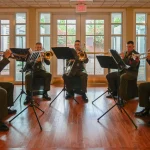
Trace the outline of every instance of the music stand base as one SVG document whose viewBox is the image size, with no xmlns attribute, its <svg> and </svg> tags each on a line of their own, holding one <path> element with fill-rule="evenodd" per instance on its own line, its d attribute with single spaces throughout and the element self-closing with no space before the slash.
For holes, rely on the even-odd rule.
<svg viewBox="0 0 150 150">
<path fill-rule="evenodd" d="M 120 107 L 120 104 L 118 102 L 115 104 L 109 109 L 101 116 L 96 120 L 99 122 L 99 120 L 111 110 L 116 106 L 117 106 L 122 110 L 123 110 L 128 117 L 129 119 L 135 127 L 137 130 L 137 126 L 136 125 L 127 112 L 121 105 Z"/>
<path fill-rule="evenodd" d="M 40 128 L 42 131 L 42 128 L 38 117 L 35 109 L 36 108 L 42 112 L 44 113 L 44 111 L 39 108 L 39 107 L 35 105 L 33 101 L 31 103 L 18 114 L 8 122 L 11 123 L 11 121 L 12 121 L 16 118 L 27 109 L 27 108 L 32 107 L 37 120 Z"/>
</svg>

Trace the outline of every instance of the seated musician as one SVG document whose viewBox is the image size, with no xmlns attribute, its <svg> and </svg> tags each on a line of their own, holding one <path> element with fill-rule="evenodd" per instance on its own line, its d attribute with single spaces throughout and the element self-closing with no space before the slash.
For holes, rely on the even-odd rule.
<svg viewBox="0 0 150 150">
<path fill-rule="evenodd" d="M 81 89 L 83 94 L 82 95 L 83 100 L 86 102 L 88 102 L 88 99 L 86 95 L 87 89 L 87 80 L 88 76 L 85 70 L 84 65 L 86 63 L 88 63 L 88 59 L 86 54 L 85 52 L 85 57 L 83 61 L 78 59 L 80 58 L 77 56 L 78 57 L 74 60 L 69 60 L 70 63 L 70 61 L 74 62 L 75 61 L 74 65 L 71 68 L 71 70 L 69 70 L 69 74 L 67 73 L 63 74 L 63 78 L 66 85 L 67 92 L 66 99 L 68 99 L 74 96 L 73 86 L 72 85 L 70 81 L 70 79 L 74 77 L 75 76 L 79 76 L 81 80 Z M 81 52 L 82 52 L 81 46 L 81 42 L 78 40 L 76 40 L 74 45 L 77 55 Z"/>
<path fill-rule="evenodd" d="M 13 95 L 14 85 L 12 83 L 6 82 L 0 82 L 0 97 L 1 95 L 0 100 L 0 131 L 8 131 L 9 129 L 7 125 L 3 122 L 4 117 L 6 117 L 8 113 L 9 114 L 14 114 L 18 111 L 14 110 L 13 110 L 9 108 L 8 110 L 8 106 L 9 107 L 13 106 Z M 6 65 L 10 62 L 8 58 L 11 56 L 11 52 L 10 50 L 6 50 L 3 55 L 3 59 L 0 62 L 0 73 Z"/>
<path fill-rule="evenodd" d="M 146 83 L 141 83 L 139 86 L 139 105 L 140 107 L 144 107 L 144 109 L 142 111 L 138 112 L 135 113 L 135 116 L 138 117 L 142 117 L 148 115 L 149 115 L 150 111 L 150 82 L 144 82 Z M 147 57 L 147 61 L 150 65 L 150 55 L 148 55 Z M 150 121 L 149 120 L 148 125 L 150 125 Z"/>
<path fill-rule="evenodd" d="M 48 95 L 47 93 L 50 89 L 50 84 L 52 75 L 48 72 L 45 69 L 43 62 L 47 65 L 50 65 L 50 61 L 42 56 L 41 58 L 40 56 L 37 60 L 37 61 L 34 66 L 33 73 L 33 78 L 38 77 L 43 77 L 45 81 L 44 84 L 44 89 L 43 98 L 47 100 L 51 100 L 51 99 Z M 29 72 L 26 72 L 25 79 L 25 83 L 26 91 L 27 95 L 25 100 L 24 103 L 25 105 L 29 103 L 31 100 L 31 92 L 30 94 L 31 88 L 31 84 L 30 86 L 31 80 L 31 71 L 27 71 Z M 37 42 L 35 46 L 35 51 L 40 51 L 44 48 L 42 48 L 42 43 L 38 42 Z"/>
<path fill-rule="evenodd" d="M 120 76 L 119 80 L 118 77 L 118 72 L 114 72 L 107 74 L 106 79 L 107 77 L 109 88 L 111 89 L 112 93 L 113 96 L 117 96 L 117 88 L 119 85 L 119 96 L 124 100 L 128 100 L 127 89 L 128 85 L 128 81 L 131 80 L 137 79 L 139 66 L 140 62 L 139 57 L 135 57 L 135 58 L 132 57 L 133 53 L 136 54 L 138 54 L 139 53 L 134 50 L 134 42 L 132 41 L 128 41 L 127 44 L 127 51 L 125 53 L 121 53 L 120 55 L 123 60 L 124 61 L 126 65 L 130 66 L 130 68 L 122 70 L 119 74 Z M 110 96 L 107 96 L 107 98 L 111 98 L 111 94 Z"/>
</svg>

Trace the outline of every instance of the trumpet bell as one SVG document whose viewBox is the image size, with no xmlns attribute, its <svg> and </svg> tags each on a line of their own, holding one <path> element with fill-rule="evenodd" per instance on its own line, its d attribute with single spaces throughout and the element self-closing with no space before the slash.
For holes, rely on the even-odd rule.
<svg viewBox="0 0 150 150">
<path fill-rule="evenodd" d="M 48 51 L 44 53 L 44 58 L 45 58 L 50 60 L 53 56 L 53 52 L 52 51 Z"/>
</svg>

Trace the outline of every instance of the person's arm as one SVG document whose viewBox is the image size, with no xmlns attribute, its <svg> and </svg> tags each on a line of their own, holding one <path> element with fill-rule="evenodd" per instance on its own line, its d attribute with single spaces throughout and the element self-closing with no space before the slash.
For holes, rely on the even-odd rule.
<svg viewBox="0 0 150 150">
<path fill-rule="evenodd" d="M 11 56 L 11 51 L 9 49 L 5 51 L 3 57 L 3 58 L 0 62 L 0 73 L 6 65 L 10 63 L 11 62 L 7 59 Z"/>
<path fill-rule="evenodd" d="M 45 61 L 46 65 L 50 65 L 50 60 L 49 60 L 45 58 L 44 59 L 44 63 Z"/>
</svg>

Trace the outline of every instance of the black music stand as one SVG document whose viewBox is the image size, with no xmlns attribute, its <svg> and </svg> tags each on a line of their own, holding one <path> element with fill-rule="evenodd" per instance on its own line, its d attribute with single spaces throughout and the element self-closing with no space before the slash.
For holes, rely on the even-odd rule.
<svg viewBox="0 0 150 150">
<path fill-rule="evenodd" d="M 108 73 L 110 73 L 110 69 L 118 69 L 118 67 L 116 63 L 113 58 L 114 57 L 108 56 L 96 56 L 97 59 L 99 63 L 102 68 L 107 68 L 108 69 Z M 108 92 L 108 94 L 109 92 L 115 101 L 115 98 L 112 94 L 112 92 L 110 88 L 108 86 L 108 89 L 102 94 L 94 100 L 92 102 L 93 105 L 96 100 L 97 100 L 106 93 Z"/>
<path fill-rule="evenodd" d="M 23 72 L 27 71 L 31 71 L 31 85 L 30 83 L 31 87 L 31 101 L 29 105 L 25 108 L 18 114 L 12 119 L 8 122 L 10 122 L 16 118 L 18 116 L 29 107 L 32 107 L 37 120 L 40 128 L 42 131 L 42 128 L 37 115 L 35 108 L 36 108 L 42 112 L 44 113 L 43 109 L 42 111 L 37 105 L 36 107 L 33 97 L 33 89 L 32 88 L 33 84 L 32 79 L 33 81 L 33 71 L 35 63 L 37 59 L 40 55 L 39 52 L 32 52 L 32 53 L 28 58 L 27 62 L 24 68 L 23 67 Z"/>
<path fill-rule="evenodd" d="M 118 67 L 118 72 L 119 73 L 120 70 L 124 69 L 128 69 L 130 67 L 128 66 L 127 66 L 121 58 L 117 51 L 116 50 L 112 50 L 111 48 L 110 52 L 112 56 Z M 99 122 L 99 120 L 113 108 L 116 106 L 119 106 L 120 109 L 123 110 L 130 120 L 137 130 L 137 127 L 135 123 L 133 121 L 129 115 L 123 107 L 122 102 L 119 101 L 122 101 L 119 96 L 119 91 L 118 93 L 118 99 L 116 103 L 109 109 L 101 116 L 96 120 Z M 118 75 L 118 76 L 120 80 L 120 76 Z"/>
<path fill-rule="evenodd" d="M 63 63 L 65 59 L 75 59 L 77 56 L 76 52 L 73 48 L 65 47 L 52 47 L 52 49 L 58 60 L 59 59 L 63 59 Z M 65 82 L 63 88 L 60 92 L 52 101 L 49 105 L 50 106 L 60 94 L 64 91 L 66 91 Z M 64 68 L 63 71 L 64 69 L 64 74 L 65 72 L 65 66 L 62 67 Z M 78 103 L 74 97 L 73 99 Z M 62 64 L 64 65 L 64 63 Z"/>
<path fill-rule="evenodd" d="M 22 63 L 22 67 L 20 71 L 22 74 L 22 87 L 20 93 L 14 101 L 14 104 L 16 102 L 19 97 L 20 97 L 20 102 L 21 104 L 21 99 L 23 94 L 27 95 L 25 91 L 24 90 L 23 82 L 24 76 L 23 68 L 24 66 L 24 62 L 26 62 L 27 58 L 28 57 L 30 53 L 29 52 L 30 48 L 10 48 L 10 49 L 12 52 L 13 57 L 17 60 L 15 61 L 21 61 Z"/>
</svg>

